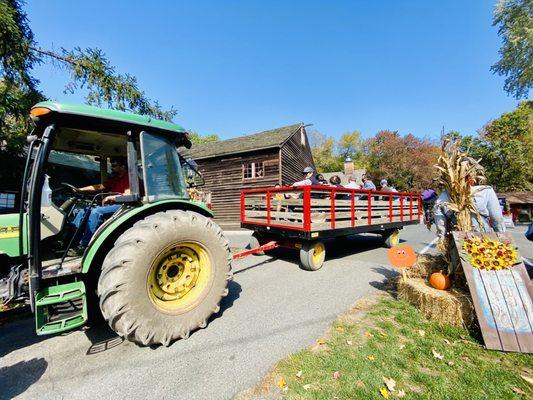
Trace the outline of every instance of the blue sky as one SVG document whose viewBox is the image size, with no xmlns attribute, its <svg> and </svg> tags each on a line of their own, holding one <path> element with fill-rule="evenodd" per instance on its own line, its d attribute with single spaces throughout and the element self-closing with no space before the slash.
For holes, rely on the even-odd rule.
<svg viewBox="0 0 533 400">
<path fill-rule="evenodd" d="M 479 1 L 296 1 L 97 1 L 83 2 L 49 0 L 28 2 L 25 7 L 37 42 L 44 48 L 100 47 L 120 73 L 128 72 L 137 77 L 141 88 L 165 107 L 173 106 L 179 111 L 174 121 L 201 134 L 217 134 L 224 139 L 299 122 L 312 123 L 312 128 L 330 136 L 338 137 L 345 132 L 356 130 L 368 137 L 383 129 L 399 130 L 403 134 L 412 133 L 420 137 L 438 138 L 441 128 L 472 134 L 489 120 L 513 109 L 518 102 L 503 92 L 503 78 L 492 74 L 489 67 L 497 61 L 500 43 L 495 26 L 491 26 L 494 1 Z M 36 71 L 44 93 L 54 100 L 80 102 L 83 96 L 63 94 L 66 72 L 42 65 Z"/>
</svg>

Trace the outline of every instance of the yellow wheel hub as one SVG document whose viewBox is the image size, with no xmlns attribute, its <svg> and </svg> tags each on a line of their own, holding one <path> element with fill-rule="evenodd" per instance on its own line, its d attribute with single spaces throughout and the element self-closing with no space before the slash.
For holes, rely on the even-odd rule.
<svg viewBox="0 0 533 400">
<path fill-rule="evenodd" d="M 321 242 L 316 242 L 313 248 L 312 258 L 313 260 L 313 264 L 315 265 L 319 265 L 324 262 L 325 254 L 325 247 L 323 243 Z"/>
<path fill-rule="evenodd" d="M 199 303 L 205 296 L 209 285 L 212 280 L 212 268 L 210 256 L 205 248 L 201 244 L 185 242 L 171 245 L 164 249 L 157 257 L 150 267 L 147 282 L 147 290 L 152 303 L 163 312 L 174 314 L 178 314 L 188 311 Z"/>
<path fill-rule="evenodd" d="M 394 230 L 390 237 L 390 242 L 392 246 L 395 246 L 399 244 L 400 242 L 400 235 L 399 230 Z"/>
</svg>

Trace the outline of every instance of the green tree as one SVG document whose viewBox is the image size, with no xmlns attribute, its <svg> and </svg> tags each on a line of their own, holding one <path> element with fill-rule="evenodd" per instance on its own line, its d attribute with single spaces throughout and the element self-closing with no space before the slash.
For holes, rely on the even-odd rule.
<svg viewBox="0 0 533 400">
<path fill-rule="evenodd" d="M 481 163 L 485 167 L 488 180 L 499 191 L 526 190 L 533 190 L 533 100 L 521 102 L 516 110 L 503 114 L 498 118 L 490 122 L 481 130 L 478 140 L 472 139 L 472 155 L 483 159 Z"/>
<path fill-rule="evenodd" d="M 343 163 L 344 159 L 340 156 L 336 154 L 335 150 L 336 144 L 334 138 L 327 136 L 316 131 L 312 131 L 309 135 L 311 150 L 317 171 L 322 172 L 334 172 L 343 170 Z"/>
<path fill-rule="evenodd" d="M 533 84 L 533 0 L 499 0 L 495 10 L 493 25 L 498 27 L 498 34 L 502 39 L 502 46 L 499 51 L 500 59 L 496 64 L 491 67 L 492 71 L 500 75 L 506 76 L 504 88 L 507 92 L 517 98 L 522 98 L 526 97 Z"/>
<path fill-rule="evenodd" d="M 349 132 L 342 135 L 337 144 L 337 153 L 340 157 L 342 161 L 349 157 L 353 160 L 356 167 L 363 167 L 363 149 L 364 141 L 362 140 L 360 132 L 356 131 L 352 131 L 354 132 Z"/>
<path fill-rule="evenodd" d="M 190 131 L 192 132 L 189 132 L 189 139 L 194 143 L 199 144 L 217 141 L 220 140 L 218 136 L 216 134 L 212 134 L 204 136 L 202 136 L 198 133 L 194 131 Z"/>
</svg>

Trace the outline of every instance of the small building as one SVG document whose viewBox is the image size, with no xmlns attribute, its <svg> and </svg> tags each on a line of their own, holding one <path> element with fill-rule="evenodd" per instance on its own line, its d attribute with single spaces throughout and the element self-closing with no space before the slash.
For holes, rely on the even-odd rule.
<svg viewBox="0 0 533 400">
<path fill-rule="evenodd" d="M 237 228 L 240 223 L 240 190 L 273 186 L 277 184 L 288 186 L 297 181 L 303 179 L 302 172 L 306 166 L 315 167 L 304 123 L 300 123 L 231 139 L 201 144 L 193 144 L 193 148 L 183 153 L 185 157 L 194 159 L 205 180 L 205 185 L 201 190 L 211 192 L 211 205 L 217 222 L 226 229 Z"/>
<path fill-rule="evenodd" d="M 533 193 L 531 190 L 526 192 L 511 192 L 501 193 L 497 195 L 500 197 L 504 197 L 509 208 L 514 222 L 529 222 L 533 220 Z"/>
</svg>

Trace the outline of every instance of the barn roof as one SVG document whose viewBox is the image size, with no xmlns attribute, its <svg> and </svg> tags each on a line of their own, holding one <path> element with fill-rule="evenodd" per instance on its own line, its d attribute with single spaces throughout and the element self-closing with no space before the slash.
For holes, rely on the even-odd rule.
<svg viewBox="0 0 533 400">
<path fill-rule="evenodd" d="M 219 141 L 200 144 L 193 144 L 192 148 L 186 151 L 182 151 L 183 155 L 195 159 L 211 158 L 225 155 L 279 147 L 303 126 L 303 122 L 291 125 L 257 133 L 245 135 L 235 138 Z"/>
<path fill-rule="evenodd" d="M 510 192 L 502 193 L 498 194 L 504 196 L 509 204 L 533 204 L 533 191 L 528 191 L 530 192 Z"/>
</svg>

